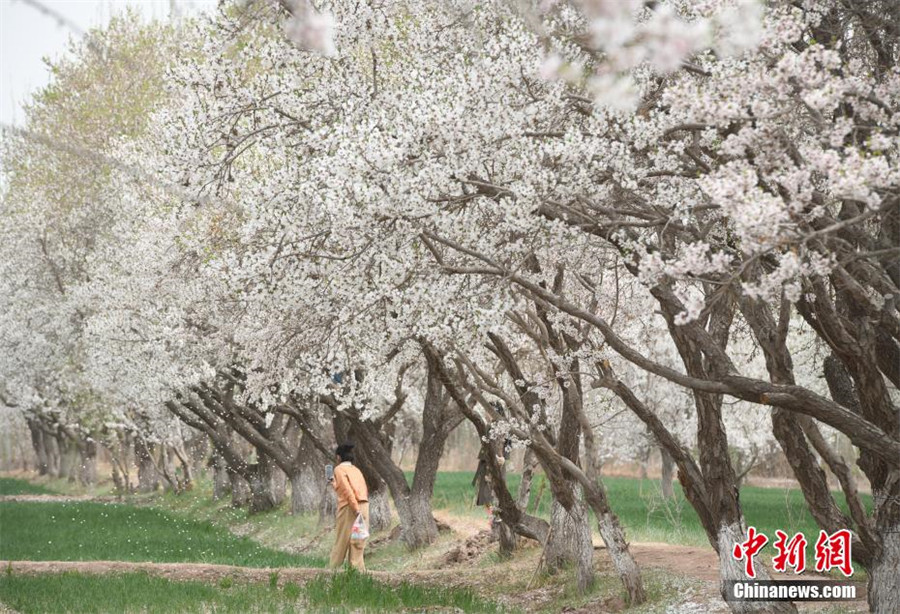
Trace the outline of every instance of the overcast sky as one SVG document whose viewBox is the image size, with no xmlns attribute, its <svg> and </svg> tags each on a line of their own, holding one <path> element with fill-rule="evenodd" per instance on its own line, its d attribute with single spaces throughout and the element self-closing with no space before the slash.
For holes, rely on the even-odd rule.
<svg viewBox="0 0 900 614">
<path fill-rule="evenodd" d="M 108 22 L 111 16 L 130 6 L 136 7 L 146 19 L 167 19 L 171 10 L 172 0 L 0 0 L 0 123 L 21 125 L 23 121 L 22 102 L 33 90 L 46 84 L 50 78 L 42 57 L 54 58 L 65 52 L 69 36 L 78 36 L 73 27 L 60 26 L 56 19 L 43 13 L 33 5 L 41 5 L 62 16 L 82 31 Z M 185 14 L 216 7 L 217 0 L 174 0 L 178 10 Z"/>
</svg>

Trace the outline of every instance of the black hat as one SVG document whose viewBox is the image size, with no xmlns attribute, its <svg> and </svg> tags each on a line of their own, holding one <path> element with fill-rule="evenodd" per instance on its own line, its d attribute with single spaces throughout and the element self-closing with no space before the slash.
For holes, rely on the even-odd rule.
<svg viewBox="0 0 900 614">
<path fill-rule="evenodd" d="M 353 451 L 355 444 L 348 442 L 344 442 L 337 447 L 336 451 L 336 455 L 340 457 L 344 461 L 353 461 Z"/>
</svg>

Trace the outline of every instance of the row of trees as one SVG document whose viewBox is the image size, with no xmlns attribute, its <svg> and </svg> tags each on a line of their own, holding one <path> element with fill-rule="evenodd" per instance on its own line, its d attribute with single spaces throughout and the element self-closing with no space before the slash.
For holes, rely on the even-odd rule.
<svg viewBox="0 0 900 614">
<path fill-rule="evenodd" d="M 900 379 L 900 253 L 898 7 L 890 1 L 651 2 L 369 2 L 345 0 L 314 5 L 259 0 L 226 4 L 211 18 L 147 27 L 128 14 L 77 44 L 74 56 L 54 66 L 55 82 L 33 98 L 24 130 L 7 130 L 3 152 L 2 333 L 2 401 L 26 413 L 36 446 L 78 454 L 85 468 L 104 444 L 123 473 L 130 454 L 176 490 L 187 487 L 191 463 L 185 441 L 209 441 L 218 491 L 256 512 L 281 504 L 289 480 L 293 511 L 328 510 L 319 473 L 336 439 L 355 439 L 373 499 L 373 524 L 386 523 L 392 498 L 406 545 L 417 549 L 436 539 L 430 501 L 439 459 L 449 434 L 465 420 L 479 432 L 502 519 L 501 550 L 510 552 L 520 536 L 543 542 L 550 564 L 575 563 L 581 588 L 593 582 L 589 509 L 632 604 L 646 599 L 641 576 L 599 474 L 609 417 L 625 412 L 629 432 L 648 433 L 677 469 L 679 482 L 719 557 L 722 581 L 745 577 L 731 551 L 746 535 L 734 449 L 776 440 L 823 530 L 854 529 L 853 557 L 868 573 L 870 606 L 880 612 L 900 610 L 900 423 L 896 394 Z M 421 433 L 412 484 L 391 456 L 397 422 L 413 414 Z M 539 465 L 555 499 L 550 522 L 526 513 L 530 475 Z M 524 486 L 515 494 L 506 486 L 503 448 L 507 442 L 527 448 Z M 794 611 L 791 603 L 728 603 L 736 611 Z M 867 511 L 859 497 L 854 460 L 873 489 L 874 509 Z M 826 469 L 839 481 L 850 512 L 845 515 L 829 488 Z M 853 442 L 852 456 L 834 448 L 837 433 Z"/>
</svg>

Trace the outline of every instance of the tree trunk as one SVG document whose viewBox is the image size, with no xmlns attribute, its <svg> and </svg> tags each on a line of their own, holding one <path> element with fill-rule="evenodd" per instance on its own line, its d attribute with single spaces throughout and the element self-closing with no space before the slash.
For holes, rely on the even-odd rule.
<svg viewBox="0 0 900 614">
<path fill-rule="evenodd" d="M 181 444 L 169 448 L 169 457 L 173 465 L 176 459 L 181 466 L 182 471 L 180 479 L 177 474 L 177 471 L 173 471 L 173 476 L 176 481 L 176 493 L 181 493 L 193 489 L 193 475 L 192 462 L 184 448 Z"/>
<path fill-rule="evenodd" d="M 522 477 L 517 494 L 516 503 L 519 508 L 524 511 L 528 509 L 531 493 L 534 475 L 538 462 L 531 448 L 527 448 L 524 456 Z"/>
<path fill-rule="evenodd" d="M 291 514 L 305 514 L 315 512 L 319 510 L 323 496 L 324 489 L 322 485 L 325 481 L 324 471 L 321 475 L 316 475 L 311 468 L 305 467 L 290 476 L 291 492 Z"/>
<path fill-rule="evenodd" d="M 209 453 L 210 444 L 208 436 L 204 433 L 198 433 L 184 441 L 183 450 L 185 454 L 187 463 L 189 463 L 192 476 L 195 476 L 203 472 Z"/>
<path fill-rule="evenodd" d="M 228 476 L 230 481 L 231 499 L 231 506 L 234 508 L 240 508 L 248 505 L 251 498 L 251 493 L 249 483 L 236 471 L 228 470 Z"/>
<path fill-rule="evenodd" d="M 881 553 L 868 568 L 868 590 L 867 597 L 870 611 L 876 614 L 892 614 L 900 612 L 900 526 L 893 526 L 889 530 L 881 531 Z"/>
<path fill-rule="evenodd" d="M 551 527 L 544 549 L 545 562 L 550 570 L 557 570 L 568 564 L 576 565 L 578 589 L 585 593 L 594 583 L 593 558 L 593 547 L 587 510 L 582 500 L 577 500 L 568 511 L 555 499 L 551 509 Z"/>
<path fill-rule="evenodd" d="M 726 581 L 751 580 L 745 573 L 745 562 L 737 559 L 733 556 L 734 546 L 744 541 L 747 536 L 743 525 L 722 525 L 718 535 L 718 555 L 720 567 L 720 592 L 725 599 L 727 588 Z M 792 602 L 768 602 L 726 601 L 732 612 L 736 614 L 793 614 L 797 612 L 796 608 Z M 756 580 L 771 580 L 770 576 L 759 558 L 755 557 Z"/>
<path fill-rule="evenodd" d="M 502 522 L 502 518 L 496 521 L 498 531 L 499 543 L 499 550 L 501 557 L 509 557 L 514 553 L 517 547 L 518 537 L 516 533 L 509 524 Z"/>
<path fill-rule="evenodd" d="M 61 450 L 57 438 L 45 432 L 43 438 L 44 446 L 46 451 L 48 466 L 48 472 L 55 477 L 62 477 L 61 472 L 62 461 L 61 460 Z"/>
<path fill-rule="evenodd" d="M 87 486 L 96 484 L 98 476 L 97 471 L 97 456 L 98 448 L 96 443 L 92 438 L 88 437 L 79 448 L 81 464 L 79 478 L 81 484 Z"/>
<path fill-rule="evenodd" d="M 280 505 L 286 498 L 288 489 L 289 479 L 285 471 L 270 458 L 273 465 L 274 465 L 271 470 L 272 480 L 272 489 L 276 501 L 276 505 Z"/>
<path fill-rule="evenodd" d="M 279 488 L 278 477 L 275 471 L 280 471 L 267 454 L 257 451 L 258 461 L 249 467 L 250 473 L 249 485 L 251 494 L 249 512 L 253 514 L 271 510 L 278 506 L 284 498 L 284 488 Z"/>
<path fill-rule="evenodd" d="M 430 494 L 422 493 L 412 493 L 394 499 L 401 526 L 401 538 L 408 548 L 412 550 L 420 548 L 432 543 L 437 539 L 438 533 L 437 526 L 432 514 Z"/>
<path fill-rule="evenodd" d="M 321 499 L 319 507 L 319 526 L 326 527 L 332 526 L 335 522 L 337 509 L 337 498 L 333 488 L 327 487 Z M 371 524 L 371 503 L 370 505 L 370 526 Z"/>
<path fill-rule="evenodd" d="M 39 475 L 47 475 L 49 471 L 49 466 L 46 449 L 44 445 L 44 434 L 42 430 L 35 420 L 29 419 L 27 423 L 31 434 L 32 446 L 34 450 L 37 462 L 37 468 Z"/>
<path fill-rule="evenodd" d="M 211 459 L 213 473 L 213 499 L 218 500 L 222 499 L 231 492 L 231 483 L 224 458 L 213 448 Z"/>
<path fill-rule="evenodd" d="M 60 451 L 60 465 L 58 473 L 58 477 L 65 478 L 72 484 L 78 479 L 80 463 L 80 455 L 76 446 L 64 436 L 57 439 L 57 445 Z"/>
<path fill-rule="evenodd" d="M 153 444 L 149 443 L 141 436 L 136 436 L 134 440 L 134 450 L 138 473 L 138 492 L 145 493 L 153 492 L 157 490 L 159 486 L 159 475 L 152 457 L 154 452 L 153 448 Z"/>
<path fill-rule="evenodd" d="M 675 465 L 672 456 L 664 447 L 660 447 L 661 461 L 661 489 L 662 497 L 667 500 L 671 500 L 674 496 L 673 483 L 673 477 Z"/>
<path fill-rule="evenodd" d="M 374 532 L 388 529 L 391 524 L 391 514 L 388 491 L 383 487 L 374 492 L 370 491 L 369 499 L 370 531 Z"/>
<path fill-rule="evenodd" d="M 323 497 L 327 489 L 334 490 L 326 481 L 324 470 L 326 460 L 322 454 L 316 447 L 311 437 L 301 433 L 299 437 L 296 470 L 290 475 L 291 487 L 291 514 L 298 514 L 313 513 L 320 509 Z"/>
<path fill-rule="evenodd" d="M 127 494 L 128 488 L 123 476 L 118 467 L 118 464 L 114 462 L 112 465 L 112 478 L 115 490 L 118 495 Z"/>
<path fill-rule="evenodd" d="M 176 474 L 174 462 L 174 455 L 171 450 L 171 447 L 163 443 L 158 446 L 159 459 L 156 462 L 157 471 L 165 482 L 164 488 L 170 489 L 177 495 L 180 491 L 179 483 Z"/>
<path fill-rule="evenodd" d="M 114 468 L 118 463 L 125 489 L 125 493 L 130 494 L 134 492 L 134 486 L 131 477 L 131 468 L 133 464 L 131 457 L 132 445 L 132 436 L 130 432 L 120 430 L 116 432 L 116 446 L 109 449 L 113 462 Z"/>
</svg>

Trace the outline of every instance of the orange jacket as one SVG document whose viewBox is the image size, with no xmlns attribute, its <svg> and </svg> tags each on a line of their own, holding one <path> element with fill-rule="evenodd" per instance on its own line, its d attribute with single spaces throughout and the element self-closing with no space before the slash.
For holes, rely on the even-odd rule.
<svg viewBox="0 0 900 614">
<path fill-rule="evenodd" d="M 368 489 L 364 478 L 360 470 L 349 462 L 342 462 L 334 470 L 334 475 L 333 486 L 337 494 L 338 500 L 338 510 L 349 504 L 354 512 L 359 514 L 359 503 L 368 501 Z"/>
</svg>

